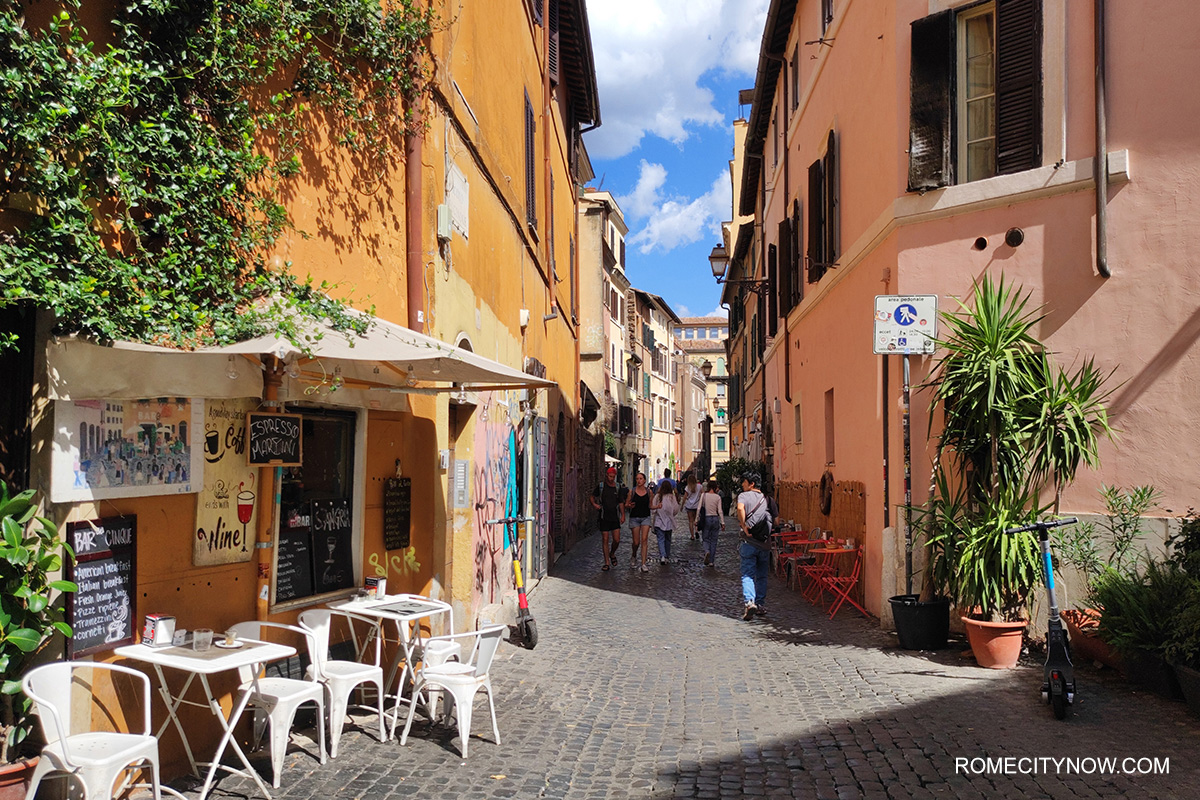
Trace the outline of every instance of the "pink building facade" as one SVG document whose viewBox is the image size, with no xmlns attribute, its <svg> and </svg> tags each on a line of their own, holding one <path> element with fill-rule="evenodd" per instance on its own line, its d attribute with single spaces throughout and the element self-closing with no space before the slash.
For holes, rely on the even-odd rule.
<svg viewBox="0 0 1200 800">
<path fill-rule="evenodd" d="M 1047 0 L 895 0 L 773 0 L 768 12 L 734 213 L 754 213 L 754 222 L 730 232 L 731 278 L 766 280 L 761 296 L 744 292 L 739 337 L 760 343 L 762 359 L 733 360 L 744 408 L 759 407 L 766 416 L 764 449 L 786 516 L 802 518 L 824 475 L 834 488 L 836 535 L 865 542 L 863 589 L 866 607 L 887 619 L 887 598 L 904 590 L 901 357 L 872 354 L 875 295 L 938 295 L 941 310 L 953 310 L 985 273 L 1018 283 L 1047 314 L 1037 333 L 1067 366 L 1091 355 L 1104 371 L 1115 370 L 1110 415 L 1119 437 L 1102 445 L 1100 470 L 1082 471 L 1063 497 L 1064 512 L 1101 512 L 1100 485 L 1153 485 L 1162 491 L 1162 515 L 1200 505 L 1200 466 L 1189 450 L 1200 426 L 1200 274 L 1190 237 L 1200 220 L 1200 95 L 1193 86 L 1200 62 L 1194 39 L 1200 9 L 1186 0 L 1142 4 Z M 923 501 L 930 469 L 926 392 L 913 391 L 913 502 Z M 1107 151 L 1107 189 L 1097 198 L 1095 155 Z M 912 356 L 912 383 L 919 386 L 933 364 L 930 357 Z M 1103 28 L 1103 82 L 1097 76 L 1097 24 Z"/>
</svg>

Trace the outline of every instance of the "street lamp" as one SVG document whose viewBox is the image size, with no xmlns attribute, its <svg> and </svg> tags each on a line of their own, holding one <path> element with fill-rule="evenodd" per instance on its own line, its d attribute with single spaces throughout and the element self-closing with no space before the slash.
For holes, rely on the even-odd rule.
<svg viewBox="0 0 1200 800">
<path fill-rule="evenodd" d="M 727 252 L 723 244 L 718 244 L 711 251 L 709 257 L 710 264 L 714 278 L 718 284 L 739 284 L 756 293 L 760 294 L 766 289 L 769 282 L 767 279 L 729 279 L 725 277 L 730 260 Z"/>
<path fill-rule="evenodd" d="M 713 369 L 713 365 L 710 361 L 706 359 L 700 366 L 700 370 L 703 376 L 706 380 L 710 377 Z"/>
</svg>

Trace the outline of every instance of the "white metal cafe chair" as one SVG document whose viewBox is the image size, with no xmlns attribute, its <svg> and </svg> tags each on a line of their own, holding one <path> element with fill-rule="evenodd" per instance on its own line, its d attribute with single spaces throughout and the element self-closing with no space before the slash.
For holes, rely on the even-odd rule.
<svg viewBox="0 0 1200 800">
<path fill-rule="evenodd" d="M 418 670 L 413 693 L 414 702 L 410 704 L 405 727 L 401 739 L 401 745 L 405 744 L 412 725 L 418 693 L 435 689 L 442 689 L 454 701 L 462 758 L 467 759 L 473 705 L 476 694 L 482 690 L 487 694 L 495 744 L 500 745 L 500 739 L 490 679 L 490 667 L 506 627 L 502 625 L 492 625 L 473 632 L 431 638 L 428 642 L 459 642 L 468 656 L 460 662 L 452 661 L 437 665 L 423 666 Z"/>
<path fill-rule="evenodd" d="M 143 673 L 120 665 L 86 662 L 57 662 L 38 667 L 26 674 L 22 682 L 22 690 L 35 704 L 46 741 L 26 795 L 26 800 L 33 800 L 43 779 L 54 773 L 64 773 L 80 782 L 84 800 L 108 800 L 114 796 L 114 782 L 128 770 L 145 768 L 149 771 L 154 799 L 161 800 L 159 773 L 158 741 L 151 731 L 149 678 Z M 141 688 L 142 724 L 140 733 L 75 731 L 72 726 L 71 699 L 73 687 L 91 692 L 89 681 L 75 677 L 81 670 L 103 671 L 128 677 Z"/>
<path fill-rule="evenodd" d="M 326 719 L 325 686 L 312 675 L 305 679 L 276 676 L 257 677 L 250 667 L 239 668 L 240 687 L 239 693 L 252 693 L 248 704 L 254 711 L 254 740 L 259 742 L 266 728 L 270 729 L 270 752 L 273 771 L 273 787 L 280 788 L 280 777 L 293 722 L 298 709 L 306 703 L 314 703 L 317 708 L 317 730 L 321 764 L 326 764 Z M 249 621 L 236 624 L 232 628 L 241 639 L 262 640 L 264 628 L 286 631 L 304 638 L 311 662 L 316 660 L 316 647 L 313 635 L 310 631 L 295 626 L 269 622 Z"/>
<path fill-rule="evenodd" d="M 309 672 L 326 687 L 329 702 L 330 756 L 335 758 L 352 692 L 364 684 L 372 684 L 376 690 L 376 710 L 378 714 L 380 742 L 385 740 L 384 715 L 384 673 L 380 663 L 381 643 L 377 635 L 374 640 L 374 663 L 331 659 L 329 655 L 330 635 L 334 619 L 343 619 L 350 628 L 357 652 L 357 636 L 354 632 L 355 623 L 364 624 L 374 629 L 374 620 L 343 611 L 330 609 L 308 609 L 299 615 L 300 625 L 314 636 L 314 645 Z"/>
</svg>

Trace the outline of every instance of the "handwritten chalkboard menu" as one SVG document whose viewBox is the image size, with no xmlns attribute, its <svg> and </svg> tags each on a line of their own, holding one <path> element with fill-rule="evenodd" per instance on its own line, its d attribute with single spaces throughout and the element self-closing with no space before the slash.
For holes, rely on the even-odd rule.
<svg viewBox="0 0 1200 800">
<path fill-rule="evenodd" d="M 68 657 L 73 658 L 112 649 L 134 641 L 135 626 L 134 603 L 136 516 L 122 516 L 67 524 L 67 539 L 76 553 L 76 564 L 67 566 L 67 578 L 77 583 L 80 590 L 66 595 L 66 621 L 72 626 L 74 634 L 68 641 Z"/>
<path fill-rule="evenodd" d="M 302 460 L 302 419 L 301 415 L 250 412 L 247 416 L 247 464 L 254 466 L 284 466 L 288 467 L 301 466 Z"/>
<path fill-rule="evenodd" d="M 310 503 L 284 503 L 281 508 L 280 527 L 277 548 L 276 577 L 276 602 L 311 596 L 313 592 L 311 533 L 311 514 Z"/>
<path fill-rule="evenodd" d="M 410 547 L 411 489 L 411 478 L 392 478 L 385 481 L 384 488 L 383 519 L 383 533 L 385 549 L 389 551 Z"/>
<path fill-rule="evenodd" d="M 312 518 L 312 539 L 314 584 L 316 593 L 323 593 L 355 586 L 352 541 L 350 499 L 332 500 L 315 500 L 311 502 Z"/>
</svg>

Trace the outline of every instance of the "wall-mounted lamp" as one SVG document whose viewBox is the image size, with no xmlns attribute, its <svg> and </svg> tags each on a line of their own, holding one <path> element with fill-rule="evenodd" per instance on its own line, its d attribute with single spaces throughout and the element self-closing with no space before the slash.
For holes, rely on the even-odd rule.
<svg viewBox="0 0 1200 800">
<path fill-rule="evenodd" d="M 711 362 L 707 359 L 700 365 L 700 370 L 704 378 L 707 379 L 711 376 L 713 370 L 713 366 Z"/>
<path fill-rule="evenodd" d="M 226 376 L 231 380 L 236 380 L 241 377 L 236 360 L 237 356 L 231 355 L 227 356 L 227 365 Z"/>
<path fill-rule="evenodd" d="M 1024 240 L 1024 235 L 1023 230 L 1017 227 L 1012 227 L 1005 234 L 1005 243 L 1009 246 L 1015 248 L 1021 245 Z"/>
<path fill-rule="evenodd" d="M 414 365 L 408 363 L 406 370 L 406 378 L 405 383 L 409 388 L 416 386 L 418 381 L 414 373 Z"/>
<path fill-rule="evenodd" d="M 294 380 L 299 378 L 301 374 L 301 370 L 295 355 L 291 355 L 285 362 L 284 368 L 284 372 L 289 378 Z"/>
</svg>

